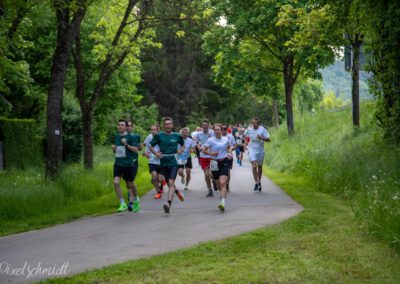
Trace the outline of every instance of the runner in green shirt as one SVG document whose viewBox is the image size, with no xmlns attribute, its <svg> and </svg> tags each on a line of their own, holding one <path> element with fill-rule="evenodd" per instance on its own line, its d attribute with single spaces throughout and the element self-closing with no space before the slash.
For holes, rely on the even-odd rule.
<svg viewBox="0 0 400 284">
<path fill-rule="evenodd" d="M 164 176 L 168 183 L 168 203 L 165 203 L 163 206 L 165 213 L 169 214 L 173 198 L 175 193 L 176 193 L 180 201 L 184 201 L 184 195 L 180 191 L 176 189 L 175 185 L 175 181 L 178 171 L 178 167 L 177 154 L 181 154 L 185 149 L 184 145 L 184 141 L 181 135 L 172 131 L 174 126 L 171 118 L 167 117 L 163 119 L 164 129 L 165 131 L 159 133 L 155 135 L 150 143 L 150 149 L 153 154 L 157 156 L 160 160 L 160 168 L 161 172 Z M 157 144 L 161 150 L 157 152 L 154 148 Z M 182 146 L 178 151 L 178 144 Z"/>
<path fill-rule="evenodd" d="M 112 149 L 115 154 L 114 173 L 114 183 L 116 194 L 120 201 L 120 205 L 117 211 L 122 212 L 127 210 L 137 212 L 140 210 L 140 202 L 136 190 L 134 193 L 134 184 L 133 182 L 137 173 L 138 167 L 138 154 L 140 142 L 140 138 L 127 133 L 126 128 L 127 128 L 127 124 L 126 120 L 120 119 L 118 123 L 118 134 L 114 138 L 114 144 L 112 145 Z M 129 206 L 127 206 L 123 197 L 120 185 L 120 180 L 121 176 L 124 179 L 127 185 L 129 193 Z"/>
</svg>

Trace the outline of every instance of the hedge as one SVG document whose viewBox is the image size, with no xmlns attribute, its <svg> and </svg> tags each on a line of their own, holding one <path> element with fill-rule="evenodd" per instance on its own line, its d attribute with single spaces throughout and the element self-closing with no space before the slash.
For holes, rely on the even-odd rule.
<svg viewBox="0 0 400 284">
<path fill-rule="evenodd" d="M 39 166 L 43 165 L 43 161 L 42 140 L 35 135 L 34 129 L 36 129 L 36 122 L 32 119 L 12 119 L 0 118 L 0 140 L 4 142 L 4 165 L 6 169 L 25 169 L 32 166 Z"/>
</svg>

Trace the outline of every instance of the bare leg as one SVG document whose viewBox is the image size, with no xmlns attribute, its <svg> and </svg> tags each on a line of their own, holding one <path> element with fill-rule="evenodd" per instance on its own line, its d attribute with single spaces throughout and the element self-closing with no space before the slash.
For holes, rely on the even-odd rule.
<svg viewBox="0 0 400 284">
<path fill-rule="evenodd" d="M 169 179 L 168 182 L 168 189 L 169 187 L 168 194 L 168 201 L 171 201 L 172 202 L 175 192 L 176 188 L 175 187 L 175 179 Z"/>
<path fill-rule="evenodd" d="M 186 187 L 188 186 L 191 178 L 191 168 L 186 168 Z"/>
<path fill-rule="evenodd" d="M 207 183 L 207 188 L 210 189 L 211 189 L 211 180 L 212 178 L 210 168 L 208 168 L 204 170 L 206 185 Z"/>
<path fill-rule="evenodd" d="M 124 199 L 122 193 L 120 185 L 120 179 L 119 177 L 115 177 L 114 179 L 114 183 L 115 191 L 117 196 L 120 201 Z"/>
<path fill-rule="evenodd" d="M 220 196 L 221 200 L 224 199 L 226 199 L 227 193 L 226 186 L 228 177 L 226 176 L 221 176 L 220 175 L 219 180 Z"/>
<path fill-rule="evenodd" d="M 151 177 L 151 181 L 157 193 L 159 193 L 160 190 L 159 185 L 158 175 L 156 171 L 154 171 L 151 173 L 152 179 Z"/>
<path fill-rule="evenodd" d="M 258 171 L 257 175 L 258 173 L 258 182 L 260 183 L 261 182 L 262 172 L 262 166 L 264 166 L 259 164 L 257 165 Z"/>
<path fill-rule="evenodd" d="M 127 186 L 129 193 L 129 202 L 133 202 L 135 198 L 137 195 L 137 188 L 134 183 L 135 182 L 127 182 Z"/>
<path fill-rule="evenodd" d="M 256 161 L 252 161 L 254 162 L 251 162 L 252 166 L 252 171 L 255 183 L 258 183 L 259 182 L 258 173 L 257 168 L 258 170 L 258 166 Z"/>
</svg>

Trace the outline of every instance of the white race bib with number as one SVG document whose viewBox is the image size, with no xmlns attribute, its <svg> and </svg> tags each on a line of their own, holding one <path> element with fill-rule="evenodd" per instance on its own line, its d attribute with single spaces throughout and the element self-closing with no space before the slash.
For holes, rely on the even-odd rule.
<svg viewBox="0 0 400 284">
<path fill-rule="evenodd" d="M 217 160 L 211 160 L 210 163 L 210 170 L 213 171 L 217 171 L 219 170 L 218 165 L 218 164 Z"/>
<path fill-rule="evenodd" d="M 186 164 L 186 160 L 179 158 L 177 159 L 178 165 L 185 165 Z"/>
<path fill-rule="evenodd" d="M 116 149 L 115 154 L 116 158 L 125 158 L 126 156 L 126 147 L 124 146 L 116 146 Z"/>
</svg>

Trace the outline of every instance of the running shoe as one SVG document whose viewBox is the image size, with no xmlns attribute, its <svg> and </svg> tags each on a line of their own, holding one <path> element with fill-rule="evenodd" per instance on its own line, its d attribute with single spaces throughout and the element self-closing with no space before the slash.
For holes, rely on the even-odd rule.
<svg viewBox="0 0 400 284">
<path fill-rule="evenodd" d="M 258 191 L 261 192 L 262 188 L 261 187 L 261 183 L 259 183 L 258 186 Z"/>
<path fill-rule="evenodd" d="M 128 204 L 128 211 L 132 211 L 133 209 L 133 204 L 134 203 L 130 202 Z"/>
<path fill-rule="evenodd" d="M 213 196 L 213 192 L 210 188 L 209 191 L 207 195 L 205 196 L 208 197 L 212 197 Z"/>
<path fill-rule="evenodd" d="M 254 192 L 258 191 L 258 183 L 256 183 L 253 190 L 254 190 Z"/>
<path fill-rule="evenodd" d="M 155 194 L 153 198 L 156 199 L 160 199 L 162 196 L 162 194 L 160 193 L 156 193 L 158 194 Z"/>
<path fill-rule="evenodd" d="M 133 205 L 133 212 L 139 212 L 140 210 L 140 200 L 138 196 L 136 200 L 134 200 Z"/>
<path fill-rule="evenodd" d="M 120 205 L 118 209 L 117 208 L 117 212 L 123 212 L 127 210 L 128 208 L 125 202 L 121 203 L 120 204 Z"/>
<path fill-rule="evenodd" d="M 225 211 L 225 206 L 223 202 L 221 201 L 218 206 L 218 207 L 222 213 L 223 212 Z"/>
<path fill-rule="evenodd" d="M 168 203 L 165 203 L 163 206 L 163 208 L 166 214 L 169 214 L 170 212 L 170 207 Z"/>
<path fill-rule="evenodd" d="M 175 190 L 175 192 L 179 200 L 182 202 L 184 201 L 184 196 L 182 192 L 178 190 Z"/>
</svg>

